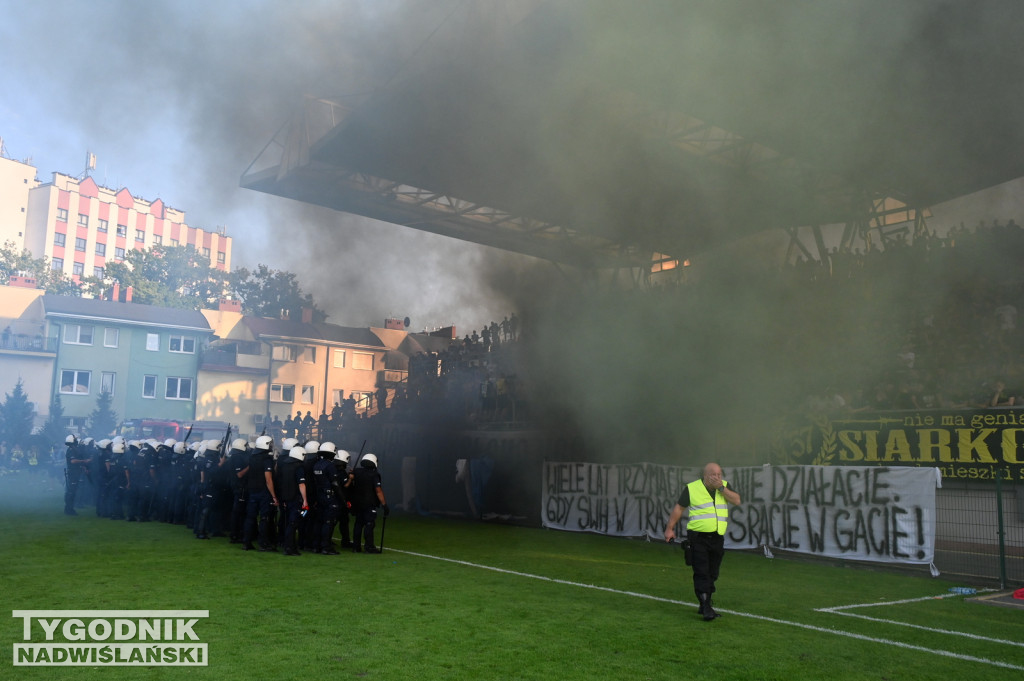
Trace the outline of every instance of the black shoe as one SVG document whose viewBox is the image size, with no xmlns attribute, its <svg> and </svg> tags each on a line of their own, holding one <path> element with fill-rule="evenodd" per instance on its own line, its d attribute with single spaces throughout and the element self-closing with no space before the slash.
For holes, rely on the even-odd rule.
<svg viewBox="0 0 1024 681">
<path fill-rule="evenodd" d="M 73 509 L 65 509 L 64 512 L 65 515 L 74 516 L 78 516 L 77 512 Z"/>
<path fill-rule="evenodd" d="M 298 556 L 302 554 L 297 550 L 293 549 L 292 549 L 290 550 L 285 550 L 284 553 L 285 556 Z"/>
<path fill-rule="evenodd" d="M 330 549 L 326 549 L 319 551 L 323 555 L 340 555 L 338 551 L 332 548 Z"/>
<path fill-rule="evenodd" d="M 358 553 L 362 552 L 362 550 L 359 545 L 354 545 L 352 549 L 353 554 L 354 553 Z"/>
<path fill-rule="evenodd" d="M 350 548 L 354 547 L 354 543 L 350 541 L 342 541 L 341 543 L 341 547 L 344 548 Z"/>
<path fill-rule="evenodd" d="M 255 546 L 250 543 L 244 543 L 242 547 L 243 550 L 248 551 L 255 550 Z"/>
<path fill-rule="evenodd" d="M 379 554 L 383 552 L 380 548 L 374 547 L 370 546 L 372 547 L 366 547 L 365 552 L 365 553 L 370 554 Z"/>
<path fill-rule="evenodd" d="M 257 550 L 260 552 L 276 552 L 276 548 L 272 547 L 261 547 Z"/>
</svg>

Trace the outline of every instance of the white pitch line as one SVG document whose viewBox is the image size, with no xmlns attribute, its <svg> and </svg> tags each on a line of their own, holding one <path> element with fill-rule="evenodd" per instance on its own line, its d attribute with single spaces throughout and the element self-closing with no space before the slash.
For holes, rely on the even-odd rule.
<svg viewBox="0 0 1024 681">
<path fill-rule="evenodd" d="M 968 662 L 981 663 L 1003 668 L 1024 671 L 1024 666 L 936 649 L 872 637 L 850 632 L 737 611 L 715 608 L 723 613 L 835 635 L 910 650 L 946 657 Z M 694 606 L 694 603 L 661 597 L 635 592 L 588 584 L 506 569 L 449 558 L 392 548 L 388 551 L 511 575 L 571 586 L 679 605 Z"/>
<path fill-rule="evenodd" d="M 899 621 L 873 617 L 843 611 L 851 609 L 888 606 L 948 598 L 957 596 L 960 594 L 947 593 L 939 595 L 872 603 L 863 603 L 827 608 L 818 608 L 816 611 L 909 628 L 917 629 L 942 634 L 956 636 L 1001 644 L 1024 647 L 1024 642 L 988 637 L 966 632 L 929 627 Z"/>
</svg>

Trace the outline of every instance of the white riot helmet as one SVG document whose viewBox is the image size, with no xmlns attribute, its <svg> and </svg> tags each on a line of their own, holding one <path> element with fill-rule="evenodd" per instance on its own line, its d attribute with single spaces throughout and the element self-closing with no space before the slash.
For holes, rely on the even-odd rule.
<svg viewBox="0 0 1024 681">
<path fill-rule="evenodd" d="M 158 440 L 152 438 L 147 440 L 146 439 L 145 443 L 150 445 L 153 449 L 156 449 L 159 445 L 160 444 Z"/>
<path fill-rule="evenodd" d="M 112 445 L 112 440 L 108 439 L 102 439 L 96 443 L 96 446 L 101 449 L 104 449 Z"/>
<path fill-rule="evenodd" d="M 125 443 L 123 439 L 119 440 L 114 440 L 111 444 L 111 452 L 114 454 L 123 454 L 125 451 Z"/>
<path fill-rule="evenodd" d="M 281 452 L 289 452 L 293 447 L 297 445 L 297 439 L 289 437 L 282 440 L 281 445 Z"/>
<path fill-rule="evenodd" d="M 211 439 L 211 440 L 206 441 L 206 452 L 212 452 L 216 454 L 221 454 L 221 443 L 219 440 L 215 440 Z"/>
<path fill-rule="evenodd" d="M 318 452 L 320 448 L 320 442 L 313 440 L 308 440 L 304 448 L 306 453 L 310 454 L 314 454 Z"/>
<path fill-rule="evenodd" d="M 335 461 L 341 462 L 346 465 L 349 463 L 350 458 L 350 454 L 345 450 L 338 450 L 335 455 L 334 458 Z"/>
<path fill-rule="evenodd" d="M 327 441 L 320 444 L 318 451 L 318 453 L 327 453 L 334 454 L 336 451 L 336 445 L 332 442 Z"/>
<path fill-rule="evenodd" d="M 72 434 L 70 434 L 66 436 L 65 440 L 65 444 L 68 445 L 73 445 L 77 444 L 77 440 L 75 436 Z"/>
<path fill-rule="evenodd" d="M 378 461 L 376 455 L 370 453 L 366 453 L 362 458 L 360 462 L 363 466 L 370 467 L 377 467 Z"/>
<path fill-rule="evenodd" d="M 300 446 L 295 446 L 290 449 L 289 455 L 290 457 L 301 461 L 305 458 L 306 451 L 304 447 Z"/>
<path fill-rule="evenodd" d="M 174 453 L 179 455 L 184 453 L 186 449 L 186 444 L 182 441 L 174 443 L 173 448 Z"/>
<path fill-rule="evenodd" d="M 273 443 L 273 438 L 268 435 L 263 435 L 258 437 L 255 441 L 254 445 L 254 449 L 261 450 L 271 450 Z"/>
<path fill-rule="evenodd" d="M 231 445 L 232 449 L 237 449 L 243 451 L 247 451 L 249 446 L 247 440 L 243 438 L 238 438 L 233 441 Z"/>
<path fill-rule="evenodd" d="M 165 440 L 163 444 L 165 447 L 173 449 L 176 445 L 176 441 L 172 438 L 169 438 Z"/>
<path fill-rule="evenodd" d="M 91 437 L 85 437 L 81 442 L 82 445 L 88 446 L 92 444 L 93 442 L 93 438 Z"/>
</svg>

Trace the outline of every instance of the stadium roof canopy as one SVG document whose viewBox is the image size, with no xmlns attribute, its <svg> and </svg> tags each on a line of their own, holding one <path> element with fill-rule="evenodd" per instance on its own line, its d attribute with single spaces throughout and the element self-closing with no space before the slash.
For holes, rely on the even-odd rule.
<svg viewBox="0 0 1024 681">
<path fill-rule="evenodd" d="M 424 27 L 389 74 L 362 95 L 309 100 L 241 177 L 244 187 L 565 263 L 595 266 L 649 263 L 653 252 L 685 258 L 718 243 L 763 229 L 851 222 L 885 196 L 919 209 L 1024 176 L 1024 39 L 1024 4 L 1016 1 L 766 0 L 479 0 L 410 4 L 410 18 Z"/>
</svg>

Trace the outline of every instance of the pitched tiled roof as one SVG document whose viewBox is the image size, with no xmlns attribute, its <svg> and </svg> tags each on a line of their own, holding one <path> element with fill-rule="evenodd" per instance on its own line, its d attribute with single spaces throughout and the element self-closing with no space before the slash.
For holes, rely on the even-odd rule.
<svg viewBox="0 0 1024 681">
<path fill-rule="evenodd" d="M 210 327 L 205 317 L 197 311 L 121 302 L 54 295 L 44 295 L 43 304 L 46 316 L 113 321 L 149 326 L 179 328 L 200 331 L 211 331 Z"/>
<path fill-rule="evenodd" d="M 367 328 L 347 327 L 324 323 L 310 324 L 278 319 L 246 316 L 242 320 L 256 336 L 284 338 L 300 340 L 323 341 L 333 343 L 341 343 L 380 348 L 385 347 L 381 340 Z"/>
</svg>

